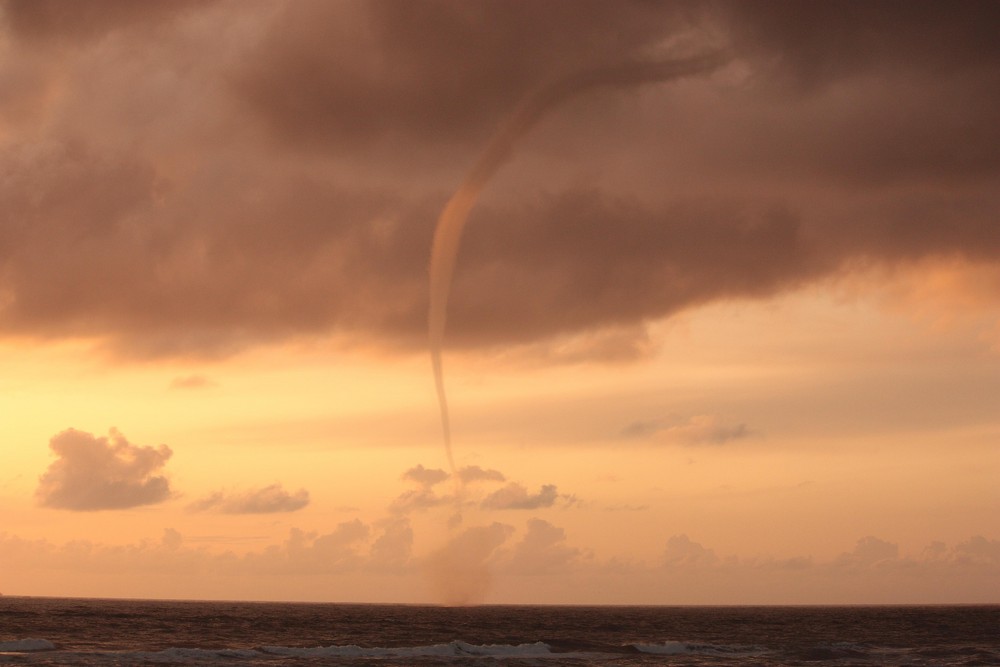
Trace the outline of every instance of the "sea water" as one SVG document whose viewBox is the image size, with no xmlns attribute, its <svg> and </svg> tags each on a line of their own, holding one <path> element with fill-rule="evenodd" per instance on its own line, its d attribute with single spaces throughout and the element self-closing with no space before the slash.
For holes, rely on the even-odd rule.
<svg viewBox="0 0 1000 667">
<path fill-rule="evenodd" d="M 1000 606 L 737 607 L 628 607 L 516 606 L 438 607 L 431 606 L 108 600 L 0 597 L 0 664 L 99 665 L 434 665 L 655 665 L 1000 665 Z"/>
</svg>

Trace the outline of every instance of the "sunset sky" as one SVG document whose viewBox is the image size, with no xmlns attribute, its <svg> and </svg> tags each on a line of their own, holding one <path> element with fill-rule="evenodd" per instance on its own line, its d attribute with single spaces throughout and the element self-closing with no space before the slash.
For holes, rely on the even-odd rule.
<svg viewBox="0 0 1000 667">
<path fill-rule="evenodd" d="M 1000 602 L 1000 4 L 993 2 L 639 2 L 128 0 L 8 0 L 0 6 L 0 588 L 5 595 L 459 603 L 706 604 Z M 452 283 L 443 353 L 456 470 L 446 457 L 428 346 L 429 262 L 438 217 L 482 153 L 523 106 L 596 73 L 608 78 L 552 99 L 511 143 L 469 214 Z M 709 56 L 711 64 L 648 81 L 627 74 L 637 67 Z"/>
</svg>

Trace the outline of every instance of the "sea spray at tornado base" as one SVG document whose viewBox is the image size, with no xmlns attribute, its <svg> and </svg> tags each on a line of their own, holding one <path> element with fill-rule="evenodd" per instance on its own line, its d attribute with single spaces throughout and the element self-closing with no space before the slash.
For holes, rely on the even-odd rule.
<svg viewBox="0 0 1000 667">
<path fill-rule="evenodd" d="M 523 136 L 549 111 L 561 103 L 579 94 L 598 87 L 626 87 L 668 81 L 713 70 L 729 61 L 730 55 L 723 50 L 691 57 L 660 60 L 633 60 L 580 72 L 540 87 L 526 97 L 493 136 L 461 184 L 448 201 L 438 219 L 434 236 L 429 269 L 429 341 L 435 384 L 441 417 L 444 444 L 449 467 L 455 479 L 459 480 L 452 450 L 451 426 L 444 380 L 442 356 L 449 296 L 462 234 L 468 217 L 484 188 L 509 157 L 518 140 Z"/>
</svg>

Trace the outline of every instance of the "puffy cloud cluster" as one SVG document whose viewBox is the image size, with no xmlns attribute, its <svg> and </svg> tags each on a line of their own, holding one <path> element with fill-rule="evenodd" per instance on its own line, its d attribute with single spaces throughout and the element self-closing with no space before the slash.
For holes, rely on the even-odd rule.
<svg viewBox="0 0 1000 667">
<path fill-rule="evenodd" d="M 41 506 L 79 511 L 91 511 L 130 508 L 161 503 L 175 496 L 168 479 L 162 472 L 174 452 L 167 446 L 150 447 L 132 444 L 117 429 L 112 429 L 107 437 L 99 437 L 71 428 L 54 436 L 48 445 L 57 458 L 39 478 L 36 496 Z M 306 507 L 311 499 L 306 489 L 289 492 L 279 483 L 244 491 L 218 491 L 189 504 L 188 509 L 195 512 L 215 512 L 227 514 L 259 514 L 293 512 Z"/>
<path fill-rule="evenodd" d="M 159 503 L 169 499 L 172 494 L 168 478 L 159 473 L 173 453 L 165 444 L 155 447 L 132 445 L 118 430 L 112 429 L 107 437 L 101 437 L 69 428 L 50 439 L 50 448 L 57 458 L 40 478 L 36 493 L 39 503 L 47 507 L 83 511 L 122 509 Z"/>
<path fill-rule="evenodd" d="M 525 486 L 516 482 L 507 482 L 504 486 L 484 494 L 483 485 L 504 483 L 508 479 L 500 471 L 473 466 L 467 466 L 457 470 L 457 477 L 461 484 L 460 493 L 440 493 L 434 488 L 451 478 L 450 474 L 440 469 L 429 469 L 420 464 L 404 472 L 402 479 L 416 484 L 416 488 L 405 491 L 394 499 L 390 506 L 392 512 L 402 514 L 436 507 L 452 505 L 459 507 L 472 505 L 484 510 L 534 510 L 553 507 L 561 500 L 566 506 L 576 502 L 575 496 L 559 493 L 556 484 L 543 484 L 537 493 L 530 493 Z"/>
<path fill-rule="evenodd" d="M 993 32 L 1000 11 L 993 2 L 939 3 L 647 2 L 440 2 L 417 6 L 395 2 L 61 2 L 7 0 L 0 22 L 0 335 L 97 336 L 125 355 L 224 354 L 245 345 L 304 335 L 360 335 L 394 348 L 424 346 L 427 259 L 433 223 L 444 201 L 493 130 L 531 89 L 562 76 L 631 60 L 729 46 L 735 59 L 725 70 L 677 83 L 589 94 L 557 108 L 516 151 L 519 162 L 472 214 L 451 302 L 448 344 L 476 347 L 544 341 L 561 336 L 633 332 L 636 338 L 587 348 L 586 355 L 626 358 L 642 345 L 644 322 L 719 299 L 766 297 L 858 267 L 943 257 L 995 265 L 1000 257 L 996 220 L 1000 133 L 990 101 L 1000 98 L 1000 55 Z"/>
</svg>

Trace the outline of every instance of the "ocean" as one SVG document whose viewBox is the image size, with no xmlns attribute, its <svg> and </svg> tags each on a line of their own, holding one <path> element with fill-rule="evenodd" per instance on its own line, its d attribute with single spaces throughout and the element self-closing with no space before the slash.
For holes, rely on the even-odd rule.
<svg viewBox="0 0 1000 667">
<path fill-rule="evenodd" d="M 1000 665 L 1000 606 L 725 607 L 479 606 L 466 608 L 429 606 L 116 600 L 0 597 L 0 665 L 243 665 L 280 666 L 316 665 L 423 666 L 473 664 L 510 666 L 533 665 L 560 667 L 567 665 Z"/>
</svg>

